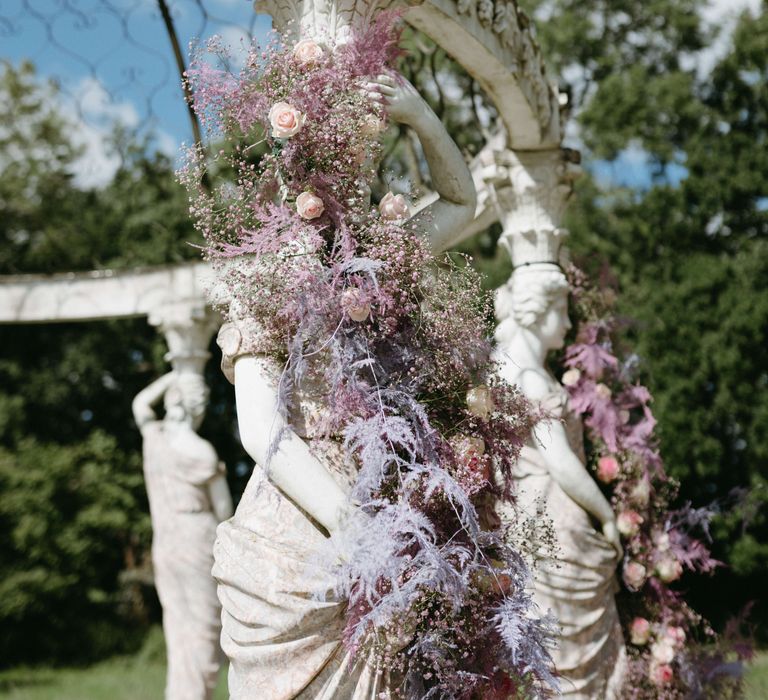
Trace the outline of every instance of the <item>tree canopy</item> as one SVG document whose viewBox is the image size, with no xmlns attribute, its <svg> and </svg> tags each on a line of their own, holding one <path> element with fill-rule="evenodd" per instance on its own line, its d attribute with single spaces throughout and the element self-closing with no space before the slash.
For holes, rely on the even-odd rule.
<svg viewBox="0 0 768 700">
<path fill-rule="evenodd" d="M 641 357 L 644 380 L 653 393 L 666 465 L 682 483 L 682 496 L 700 505 L 725 496 L 736 486 L 749 489 L 746 505 L 717 522 L 715 552 L 731 568 L 692 590 L 702 611 L 716 619 L 760 594 L 768 563 L 765 513 L 768 445 L 768 219 L 768 10 L 740 17 L 730 46 L 710 70 L 702 71 L 700 51 L 711 43 L 717 29 L 703 25 L 697 0 L 526 0 L 550 68 L 571 96 L 570 110 L 586 164 L 566 220 L 575 257 L 595 273 L 609 264 L 620 296 L 620 310 L 630 320 L 625 339 Z M 114 632 L 157 613 L 144 585 L 150 534 L 139 453 L 140 437 L 129 414 L 131 397 L 164 370 L 163 341 L 144 321 L 3 328 L 0 364 L 0 527 L 7 535 L 0 543 L 0 651 L 4 662 L 84 658 L 113 651 L 131 636 Z M 0 68 L 0 274 L 38 273 L 167 263 L 197 257 L 184 193 L 175 182 L 170 160 L 117 131 L 113 143 L 122 163 L 113 181 L 100 189 L 77 188 L 71 170 L 78 153 L 70 137 L 72 127 L 56 108 L 55 89 L 36 76 L 31 65 Z M 425 38 L 413 33 L 406 40 L 417 51 L 406 67 L 470 156 L 484 140 L 477 123 L 494 117 L 473 81 Z M 208 370 L 213 402 L 203 430 L 234 473 L 243 458 L 234 438 L 232 396 L 213 359 Z M 384 179 L 415 173 L 415 183 L 430 187 L 417 144 L 404 131 L 391 144 Z M 509 262 L 496 245 L 498 226 L 464 245 L 494 287 L 509 275 Z M 648 181 L 629 184 L 604 177 L 606 166 L 623 167 L 628 150 L 643 156 Z M 72 645 L 72 629 L 78 629 L 78 646 Z"/>
</svg>

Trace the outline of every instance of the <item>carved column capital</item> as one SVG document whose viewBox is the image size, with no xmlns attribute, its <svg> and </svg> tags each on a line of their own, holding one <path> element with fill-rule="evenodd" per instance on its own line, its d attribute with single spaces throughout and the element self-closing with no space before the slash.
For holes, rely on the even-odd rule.
<svg viewBox="0 0 768 700">
<path fill-rule="evenodd" d="M 202 375 L 205 365 L 210 355 L 208 348 L 211 337 L 221 323 L 219 317 L 199 299 L 171 301 L 153 310 L 148 317 L 148 322 L 164 334 L 169 350 L 165 357 L 171 364 L 174 370 L 180 373 L 192 373 Z"/>
<path fill-rule="evenodd" d="M 514 265 L 542 260 L 557 261 L 557 254 L 563 239 L 569 234 L 561 225 L 564 211 L 573 189 L 573 182 L 578 174 L 578 152 L 558 148 L 544 151 L 515 151 L 508 149 L 486 152 L 482 170 L 482 179 L 493 195 L 503 229 L 500 242 L 512 256 Z"/>
</svg>

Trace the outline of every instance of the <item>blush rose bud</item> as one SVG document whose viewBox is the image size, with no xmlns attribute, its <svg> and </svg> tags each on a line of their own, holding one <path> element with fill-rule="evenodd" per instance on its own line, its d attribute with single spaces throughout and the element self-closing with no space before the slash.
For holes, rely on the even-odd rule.
<svg viewBox="0 0 768 700">
<path fill-rule="evenodd" d="M 566 371 L 562 376 L 561 381 L 563 385 L 568 387 L 575 386 L 579 381 L 581 377 L 581 371 L 575 368 L 573 368 Z"/>
<path fill-rule="evenodd" d="M 686 639 L 686 634 L 684 628 L 677 626 L 667 626 L 664 631 L 664 639 L 675 648 L 682 648 Z"/>
<path fill-rule="evenodd" d="M 612 394 L 611 390 L 608 386 L 603 383 L 598 383 L 595 388 L 595 393 L 600 399 L 607 400 L 611 398 Z"/>
<path fill-rule="evenodd" d="M 655 641 L 651 648 L 651 655 L 655 661 L 661 664 L 671 663 L 674 659 L 675 655 L 675 647 L 665 639 Z"/>
<path fill-rule="evenodd" d="M 619 465 L 617 460 L 611 456 L 603 456 L 598 459 L 597 475 L 600 481 L 607 484 L 615 480 L 619 473 Z"/>
<path fill-rule="evenodd" d="M 483 456 L 485 452 L 485 442 L 482 437 L 466 436 L 460 439 L 458 443 L 458 451 L 462 459 L 467 462 L 472 459 Z"/>
<path fill-rule="evenodd" d="M 647 619 L 640 617 L 635 617 L 630 626 L 630 640 L 633 645 L 642 646 L 648 643 L 651 633 L 651 627 L 650 623 Z"/>
<path fill-rule="evenodd" d="M 495 407 L 493 401 L 490 389 L 484 385 L 480 385 L 471 389 L 467 393 L 466 398 L 467 408 L 470 414 L 482 419 L 486 420 Z"/>
<path fill-rule="evenodd" d="M 390 190 L 382 199 L 379 204 L 379 209 L 380 215 L 383 220 L 394 222 L 401 222 L 407 219 L 410 212 L 409 207 L 403 195 L 394 195 Z"/>
<path fill-rule="evenodd" d="M 285 102 L 277 102 L 271 108 L 269 114 L 269 119 L 272 129 L 272 136 L 275 138 L 290 138 L 300 131 L 304 123 L 305 115 L 293 106 Z"/>
<path fill-rule="evenodd" d="M 640 589 L 645 582 L 647 573 L 645 566 L 638 562 L 634 561 L 630 561 L 624 566 L 623 575 L 624 582 L 630 590 L 636 591 Z"/>
<path fill-rule="evenodd" d="M 652 664 L 649 673 L 651 680 L 655 685 L 660 686 L 666 685 L 673 680 L 674 674 L 672 667 L 668 664 Z"/>
<path fill-rule="evenodd" d="M 666 583 L 669 583 L 679 579 L 683 571 L 681 563 L 677 559 L 672 556 L 665 556 L 656 563 L 656 572 L 661 580 Z"/>
<path fill-rule="evenodd" d="M 324 203 L 319 197 L 309 191 L 300 193 L 296 200 L 297 211 L 300 217 L 307 220 L 318 218 L 324 211 Z"/>
<path fill-rule="evenodd" d="M 348 288 L 342 293 L 341 300 L 342 307 L 351 319 L 356 322 L 361 322 L 367 319 L 370 313 L 370 304 L 366 301 L 365 296 L 358 288 Z"/>
<path fill-rule="evenodd" d="M 300 41 L 294 46 L 293 53 L 294 58 L 301 67 L 310 67 L 316 64 L 324 56 L 324 51 L 322 46 L 316 42 L 310 39 L 305 39 Z"/>
<path fill-rule="evenodd" d="M 639 531 L 640 524 L 645 520 L 635 511 L 630 510 L 621 512 L 617 517 L 617 528 L 622 535 L 629 537 L 636 535 Z"/>
</svg>

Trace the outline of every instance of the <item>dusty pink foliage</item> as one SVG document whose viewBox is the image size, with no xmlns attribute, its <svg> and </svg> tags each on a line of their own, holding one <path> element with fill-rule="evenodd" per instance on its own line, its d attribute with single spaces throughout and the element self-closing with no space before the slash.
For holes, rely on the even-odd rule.
<svg viewBox="0 0 768 700">
<path fill-rule="evenodd" d="M 706 622 L 686 603 L 682 593 L 673 586 L 683 569 L 693 573 L 710 572 L 720 564 L 713 559 L 707 544 L 709 522 L 719 510 L 717 506 L 693 510 L 689 504 L 673 508 L 679 485 L 666 474 L 655 433 L 656 421 L 650 407 L 652 399 L 649 390 L 634 379 L 639 358 L 633 354 L 620 359 L 615 352 L 615 334 L 619 324 L 612 311 L 613 290 L 595 288 L 581 271 L 572 266 L 568 272 L 572 283 L 576 314 L 579 319 L 575 343 L 565 349 L 565 366 L 578 372 L 578 380 L 567 384 L 572 406 L 583 418 L 591 448 L 589 461 L 600 479 L 602 464 L 615 459 L 617 470 L 611 462 L 611 479 L 602 478 L 618 516 L 625 554 L 623 577 L 625 589 L 619 599 L 626 640 L 638 639 L 631 626 L 638 617 L 650 622 L 650 643 L 629 643 L 630 670 L 625 687 L 625 696 L 634 700 L 737 697 L 740 685 L 739 662 L 744 656 L 729 634 L 719 639 Z M 673 664 L 662 667 L 652 656 L 653 639 L 661 639 L 670 627 L 686 640 L 675 649 Z"/>
</svg>

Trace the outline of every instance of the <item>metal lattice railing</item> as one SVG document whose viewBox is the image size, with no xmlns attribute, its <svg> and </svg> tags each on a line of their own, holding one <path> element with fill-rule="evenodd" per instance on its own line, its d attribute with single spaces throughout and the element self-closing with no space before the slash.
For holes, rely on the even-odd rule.
<svg viewBox="0 0 768 700">
<path fill-rule="evenodd" d="M 83 124 L 102 127 L 105 121 L 117 121 L 139 134 L 156 136 L 170 149 L 169 137 L 176 142 L 194 138 L 193 125 L 189 118 L 181 86 L 179 58 L 185 59 L 190 40 L 220 34 L 231 44 L 269 29 L 269 19 L 256 15 L 250 3 L 239 0 L 0 0 L 0 59 L 16 63 L 27 59 L 38 66 L 39 71 L 57 84 L 69 111 Z M 174 40 L 179 50 L 174 52 Z"/>
</svg>

